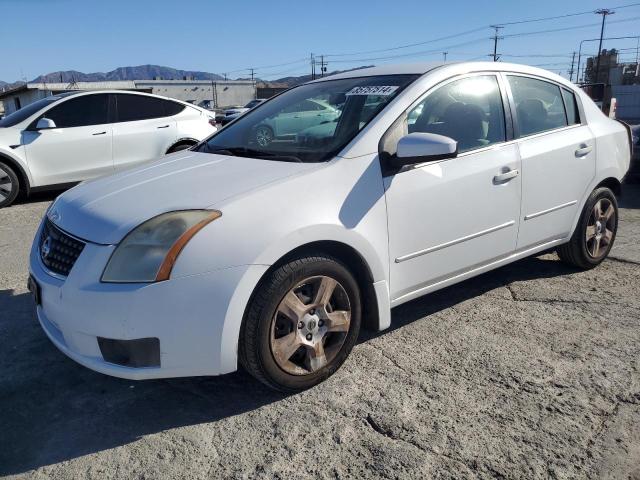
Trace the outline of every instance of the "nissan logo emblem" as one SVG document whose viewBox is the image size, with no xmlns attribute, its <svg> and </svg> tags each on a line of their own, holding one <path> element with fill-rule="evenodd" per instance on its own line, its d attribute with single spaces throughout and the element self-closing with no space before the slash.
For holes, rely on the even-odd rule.
<svg viewBox="0 0 640 480">
<path fill-rule="evenodd" d="M 47 259 L 51 251 L 51 244 L 52 242 L 51 237 L 47 236 L 43 243 L 42 242 L 41 250 L 41 254 L 44 259 Z"/>
</svg>

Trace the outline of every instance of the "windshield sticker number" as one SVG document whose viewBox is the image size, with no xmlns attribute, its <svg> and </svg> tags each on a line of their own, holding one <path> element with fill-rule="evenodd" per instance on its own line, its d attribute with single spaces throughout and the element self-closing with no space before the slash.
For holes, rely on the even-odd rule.
<svg viewBox="0 0 640 480">
<path fill-rule="evenodd" d="M 388 96 L 394 93 L 398 88 L 398 86 L 358 86 L 360 87 L 355 87 L 346 93 L 346 96 L 361 95 L 367 95 Z"/>
</svg>

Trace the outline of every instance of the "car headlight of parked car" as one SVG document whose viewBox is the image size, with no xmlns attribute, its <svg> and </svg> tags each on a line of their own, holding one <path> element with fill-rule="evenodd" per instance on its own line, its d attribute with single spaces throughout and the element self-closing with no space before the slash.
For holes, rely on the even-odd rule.
<svg viewBox="0 0 640 480">
<path fill-rule="evenodd" d="M 221 216 L 221 212 L 213 210 L 188 210 L 164 213 L 143 223 L 131 231 L 116 248 L 105 268 L 101 281 L 111 283 L 146 283 L 167 280 L 178 256 L 190 239 L 203 227 Z"/>
</svg>

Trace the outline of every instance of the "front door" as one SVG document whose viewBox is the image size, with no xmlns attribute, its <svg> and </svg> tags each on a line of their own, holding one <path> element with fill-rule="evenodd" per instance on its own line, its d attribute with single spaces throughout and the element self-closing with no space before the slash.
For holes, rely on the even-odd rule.
<svg viewBox="0 0 640 480">
<path fill-rule="evenodd" d="M 424 164 L 385 177 L 385 185 L 388 215 L 390 266 L 390 287 L 392 302 L 401 302 L 404 298 L 453 276 L 512 253 L 516 246 L 520 208 L 520 162 L 516 145 L 507 142 L 503 99 L 497 77 L 491 73 L 455 79 L 434 89 L 407 114 L 408 132 L 438 133 L 457 140 L 459 155 L 455 158 Z"/>
<path fill-rule="evenodd" d="M 38 118 L 47 118 L 54 121 L 55 128 L 35 130 L 36 121 L 26 130 L 22 132 L 22 142 L 25 146 L 27 161 L 33 176 L 35 185 L 53 185 L 86 180 L 113 172 L 112 147 L 112 126 L 109 122 L 108 113 L 108 94 L 89 94 L 70 98 L 60 103 L 57 103 Z"/>
</svg>

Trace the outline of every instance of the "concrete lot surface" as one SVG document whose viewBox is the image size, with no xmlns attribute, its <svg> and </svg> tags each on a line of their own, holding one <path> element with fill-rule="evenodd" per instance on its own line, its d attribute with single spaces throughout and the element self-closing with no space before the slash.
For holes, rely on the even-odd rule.
<svg viewBox="0 0 640 480">
<path fill-rule="evenodd" d="M 640 187 L 627 187 L 623 196 L 619 234 L 611 258 L 592 271 L 580 272 L 562 265 L 554 253 L 527 259 L 394 309 L 392 330 L 377 334 L 365 333 L 344 367 L 326 383 L 304 393 L 287 397 L 271 392 L 242 372 L 221 377 L 134 382 L 107 377 L 79 366 L 57 351 L 41 331 L 26 289 L 27 255 L 37 224 L 52 197 L 46 196 L 0 211 L 0 475 L 15 478 L 307 478 L 640 478 Z"/>
</svg>

